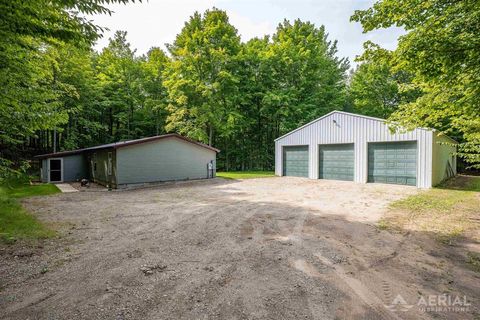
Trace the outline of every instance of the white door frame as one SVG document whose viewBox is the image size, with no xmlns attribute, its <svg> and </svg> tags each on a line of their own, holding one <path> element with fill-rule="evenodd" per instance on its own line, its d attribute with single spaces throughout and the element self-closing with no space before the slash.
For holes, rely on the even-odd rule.
<svg viewBox="0 0 480 320">
<path fill-rule="evenodd" d="M 53 182 L 54 183 L 62 183 L 64 178 L 64 171 L 63 158 L 48 158 L 48 173 L 47 171 L 48 181 L 49 183 Z M 51 178 L 50 171 L 50 161 L 52 160 L 60 160 L 61 162 L 61 180 L 57 181 L 51 181 L 50 178 Z"/>
</svg>

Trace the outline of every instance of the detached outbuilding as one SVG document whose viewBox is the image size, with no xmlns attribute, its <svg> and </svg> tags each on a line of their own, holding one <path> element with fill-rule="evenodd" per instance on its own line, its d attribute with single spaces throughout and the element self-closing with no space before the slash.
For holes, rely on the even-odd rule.
<svg viewBox="0 0 480 320">
<path fill-rule="evenodd" d="M 406 132 L 391 132 L 385 120 L 361 115 L 338 111 L 334 111 L 282 136 L 275 140 L 275 173 L 279 176 L 294 176 L 307 177 L 311 179 L 328 179 L 354 181 L 360 183 L 390 183 L 416 186 L 420 188 L 429 188 L 456 174 L 456 141 L 431 129 L 419 128 Z"/>
<path fill-rule="evenodd" d="M 163 135 L 102 145 L 83 149 L 47 154 L 36 156 L 41 162 L 41 178 L 43 182 L 60 182 L 77 181 L 84 178 L 112 188 L 119 188 L 131 185 L 177 180 L 200 179 L 215 177 L 216 155 L 220 150 L 177 134 L 167 134 Z"/>
</svg>

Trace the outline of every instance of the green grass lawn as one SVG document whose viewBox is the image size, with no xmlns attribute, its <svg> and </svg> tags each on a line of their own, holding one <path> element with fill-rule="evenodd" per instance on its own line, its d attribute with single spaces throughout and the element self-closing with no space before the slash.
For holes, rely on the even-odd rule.
<svg viewBox="0 0 480 320">
<path fill-rule="evenodd" d="M 460 175 L 446 182 L 440 186 L 397 201 L 391 204 L 391 211 L 384 219 L 380 221 L 380 227 L 388 229 L 393 229 L 410 230 L 430 233 L 436 236 L 439 241 L 449 244 L 458 237 L 464 236 L 477 237 L 480 229 L 479 217 L 480 199 L 480 177 Z M 480 238 L 475 240 L 480 241 Z"/>
<path fill-rule="evenodd" d="M 232 172 L 217 172 L 215 176 L 227 179 L 246 179 L 257 178 L 274 177 L 275 175 L 273 171 L 236 171 Z"/>
<path fill-rule="evenodd" d="M 23 208 L 17 199 L 32 196 L 47 195 L 60 192 L 56 186 L 50 184 L 30 185 L 27 180 L 23 179 L 8 182 L 0 185 L 0 240 L 4 242 L 9 243 L 19 239 L 32 239 L 47 238 L 55 235 L 54 231 L 49 229 L 40 222 Z"/>
</svg>

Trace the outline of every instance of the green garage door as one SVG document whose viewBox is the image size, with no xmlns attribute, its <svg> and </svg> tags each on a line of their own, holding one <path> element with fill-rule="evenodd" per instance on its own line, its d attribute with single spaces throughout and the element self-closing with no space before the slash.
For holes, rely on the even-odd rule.
<svg viewBox="0 0 480 320">
<path fill-rule="evenodd" d="M 319 179 L 325 179 L 340 180 L 353 181 L 354 177 L 354 144 L 338 144 L 334 145 L 319 145 Z"/>
<path fill-rule="evenodd" d="M 287 176 L 308 177 L 308 163 L 309 165 L 308 156 L 308 146 L 291 146 L 289 147 L 283 147 L 283 175 Z"/>
<path fill-rule="evenodd" d="M 390 142 L 388 143 L 369 143 L 368 152 L 368 182 L 375 182 L 397 184 L 416 186 L 416 173 L 417 151 L 416 142 Z"/>
</svg>

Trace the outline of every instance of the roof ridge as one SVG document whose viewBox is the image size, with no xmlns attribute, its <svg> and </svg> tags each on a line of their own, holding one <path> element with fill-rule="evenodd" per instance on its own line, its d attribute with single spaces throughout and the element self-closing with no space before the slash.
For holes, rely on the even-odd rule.
<svg viewBox="0 0 480 320">
<path fill-rule="evenodd" d="M 172 137 L 175 137 L 193 144 L 209 149 L 218 153 L 221 150 L 208 145 L 184 136 L 177 133 L 168 133 L 166 134 L 153 136 L 140 138 L 131 140 L 121 141 L 105 144 L 84 148 L 72 150 L 68 150 L 54 153 L 43 154 L 34 156 L 34 158 L 47 158 L 57 156 L 63 156 L 77 154 L 87 151 L 99 150 L 104 149 L 111 148 L 115 149 L 127 146 L 132 145 L 149 142 Z"/>
<path fill-rule="evenodd" d="M 334 110 L 330 112 L 299 127 L 279 137 L 274 140 L 275 141 L 279 140 L 296 132 L 329 116 L 336 113 L 343 114 L 350 116 L 359 117 L 373 120 L 378 121 L 385 122 L 389 121 L 387 119 L 379 118 L 365 115 L 359 114 L 343 111 L 338 110 Z M 438 131 L 435 129 L 419 127 L 418 127 L 415 129 L 418 129 L 430 131 Z"/>
</svg>

